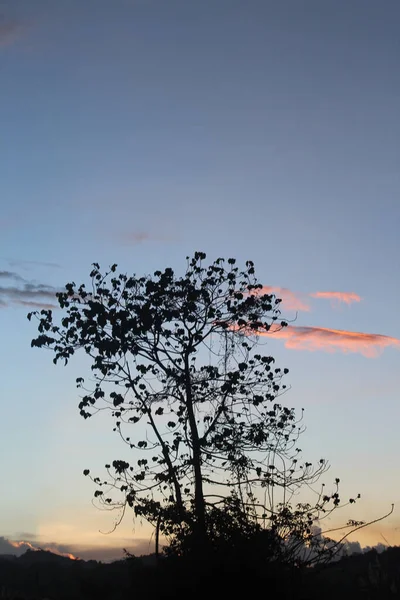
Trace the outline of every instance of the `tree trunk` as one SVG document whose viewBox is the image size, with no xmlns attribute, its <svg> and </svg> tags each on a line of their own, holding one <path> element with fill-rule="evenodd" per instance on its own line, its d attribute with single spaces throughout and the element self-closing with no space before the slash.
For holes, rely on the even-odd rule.
<svg viewBox="0 0 400 600">
<path fill-rule="evenodd" d="M 159 539 L 161 520 L 161 509 L 160 511 L 157 520 L 156 526 L 155 539 L 155 551 L 157 563 L 158 563 L 159 559 Z"/>
<path fill-rule="evenodd" d="M 201 448 L 194 410 L 192 389 L 190 376 L 189 357 L 189 352 L 185 357 L 185 378 L 186 406 L 190 429 L 191 434 L 193 467 L 195 486 L 195 532 L 194 530 L 196 549 L 201 551 L 205 548 L 207 541 L 206 516 L 201 463 Z"/>
</svg>

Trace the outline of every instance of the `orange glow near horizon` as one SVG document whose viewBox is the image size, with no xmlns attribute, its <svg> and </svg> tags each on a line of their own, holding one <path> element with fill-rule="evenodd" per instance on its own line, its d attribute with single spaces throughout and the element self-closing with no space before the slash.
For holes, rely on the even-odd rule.
<svg viewBox="0 0 400 600">
<path fill-rule="evenodd" d="M 25 541 L 16 541 L 8 540 L 9 543 L 15 548 L 20 548 L 26 546 L 30 549 L 35 551 L 39 549 L 35 547 L 29 542 Z"/>
<path fill-rule="evenodd" d="M 72 560 L 77 560 L 77 557 L 71 553 L 65 552 L 66 553 L 61 552 L 55 548 L 45 547 L 39 547 L 33 546 L 30 542 L 26 541 L 18 541 L 8 540 L 11 546 L 15 548 L 24 548 L 29 549 L 34 551 L 38 551 L 42 550 L 50 552 L 57 555 L 66 557 Z"/>
</svg>

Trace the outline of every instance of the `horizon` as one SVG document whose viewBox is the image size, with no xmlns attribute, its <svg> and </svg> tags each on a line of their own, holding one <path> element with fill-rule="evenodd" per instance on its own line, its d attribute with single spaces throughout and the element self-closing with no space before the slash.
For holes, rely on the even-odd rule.
<svg viewBox="0 0 400 600">
<path fill-rule="evenodd" d="M 396 1 L 351 0 L 343 6 L 308 0 L 301 6 L 294 0 L 277 4 L 266 0 L 206 0 L 190 3 L 184 0 L 109 0 L 5 1 L 0 17 L 0 65 L 2 69 L 2 134 L 0 142 L 0 332 L 1 383 L 0 460 L 4 485 L 0 508 L 0 544 L 24 542 L 74 554 L 73 548 L 107 557 L 118 548 L 132 551 L 154 547 L 151 528 L 128 516 L 112 535 L 115 514 L 97 511 L 91 504 L 94 488 L 81 474 L 87 467 L 100 474 L 105 463 L 124 453 L 103 416 L 86 422 L 79 416 L 76 377 L 89 375 L 86 361 L 78 357 L 65 369 L 51 365 L 48 354 L 29 347 L 35 332 L 25 315 L 31 310 L 54 307 L 56 291 L 70 281 L 88 282 L 91 263 L 118 264 L 121 271 L 140 275 L 168 267 L 183 274 L 186 256 L 202 249 L 211 261 L 220 256 L 255 261 L 256 273 L 265 290 L 282 298 L 282 312 L 290 327 L 267 338 L 267 348 L 280 367 L 288 367 L 286 405 L 305 410 L 301 447 L 306 460 L 328 459 L 332 469 L 323 477 L 328 484 L 340 477 L 344 499 L 360 493 L 362 499 L 329 523 L 333 527 L 349 519 L 375 520 L 395 506 L 394 514 L 349 538 L 363 546 L 400 545 L 400 485 L 395 476 L 399 453 L 398 367 L 400 355 L 400 319 L 397 315 L 400 206 L 398 29 L 400 4 Z"/>
<path fill-rule="evenodd" d="M 18 558 L 30 552 L 36 552 L 48 554 L 72 560 L 94 561 L 108 563 L 118 561 L 127 558 L 124 550 L 117 547 L 109 547 L 105 549 L 100 549 L 100 554 L 95 558 L 93 553 L 93 549 L 82 548 L 71 546 L 69 551 L 64 547 L 59 547 L 55 544 L 49 547 L 36 546 L 27 541 L 18 541 L 8 540 L 0 535 L 0 558 L 12 556 Z M 391 546 L 387 543 L 378 543 L 372 546 L 362 546 L 356 541 L 346 541 L 343 545 L 343 550 L 347 556 L 351 556 L 355 554 L 364 554 L 372 550 L 375 550 L 380 553 L 389 548 L 400 548 L 400 546 Z M 135 554 L 136 557 L 155 556 L 154 548 L 145 550 L 142 554 Z M 338 558 L 340 558 L 344 555 L 340 552 Z M 72 551 L 79 553 L 76 556 Z M 333 561 L 337 560 L 336 556 Z"/>
</svg>

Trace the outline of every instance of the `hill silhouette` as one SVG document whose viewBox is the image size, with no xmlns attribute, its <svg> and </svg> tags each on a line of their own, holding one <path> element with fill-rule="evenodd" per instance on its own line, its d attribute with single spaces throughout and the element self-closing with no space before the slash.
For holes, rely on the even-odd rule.
<svg viewBox="0 0 400 600">
<path fill-rule="evenodd" d="M 256 565 L 227 563 L 206 559 L 190 563 L 186 559 L 166 558 L 156 561 L 154 555 L 143 557 L 130 557 L 110 563 L 73 559 L 42 550 L 27 550 L 22 556 L 0 555 L 0 596 L 14 599 L 35 600 L 47 598 L 51 600 L 95 599 L 116 600 L 137 597 L 142 594 L 149 598 L 174 598 L 186 593 L 194 595 L 205 593 L 208 598 L 221 597 L 221 594 L 250 594 L 262 589 L 274 598 L 277 593 L 282 598 L 295 598 L 299 600 L 314 600 L 322 596 L 328 600 L 345 595 L 354 599 L 369 598 L 373 599 L 400 598 L 400 547 L 392 547 L 379 554 L 375 550 L 346 557 L 322 567 L 295 570 L 275 564 L 261 571 L 257 570 Z"/>
</svg>

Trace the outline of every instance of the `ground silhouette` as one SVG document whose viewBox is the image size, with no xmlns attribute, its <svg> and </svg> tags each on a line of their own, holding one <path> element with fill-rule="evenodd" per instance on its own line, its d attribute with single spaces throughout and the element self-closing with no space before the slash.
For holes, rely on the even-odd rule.
<svg viewBox="0 0 400 600">
<path fill-rule="evenodd" d="M 131 556 L 108 564 L 95 561 L 74 560 L 44 551 L 28 551 L 20 557 L 0 556 L 0 590 L 4 597 L 37 600 L 47 598 L 53 600 L 92 600 L 96 599 L 119 600 L 144 596 L 148 599 L 159 598 L 177 598 L 189 595 L 196 597 L 203 594 L 210 598 L 255 594 L 261 591 L 265 597 L 302 600 L 312 600 L 323 597 L 327 600 L 348 597 L 354 599 L 391 599 L 400 597 L 400 547 L 392 547 L 379 554 L 374 550 L 361 554 L 355 554 L 324 566 L 312 568 L 290 568 L 275 561 L 264 565 L 263 570 L 257 561 L 253 564 L 245 560 L 235 561 L 234 556 L 228 561 L 221 556 L 207 557 L 194 561 L 185 557 L 157 558 L 153 556 L 135 557 Z"/>
</svg>

